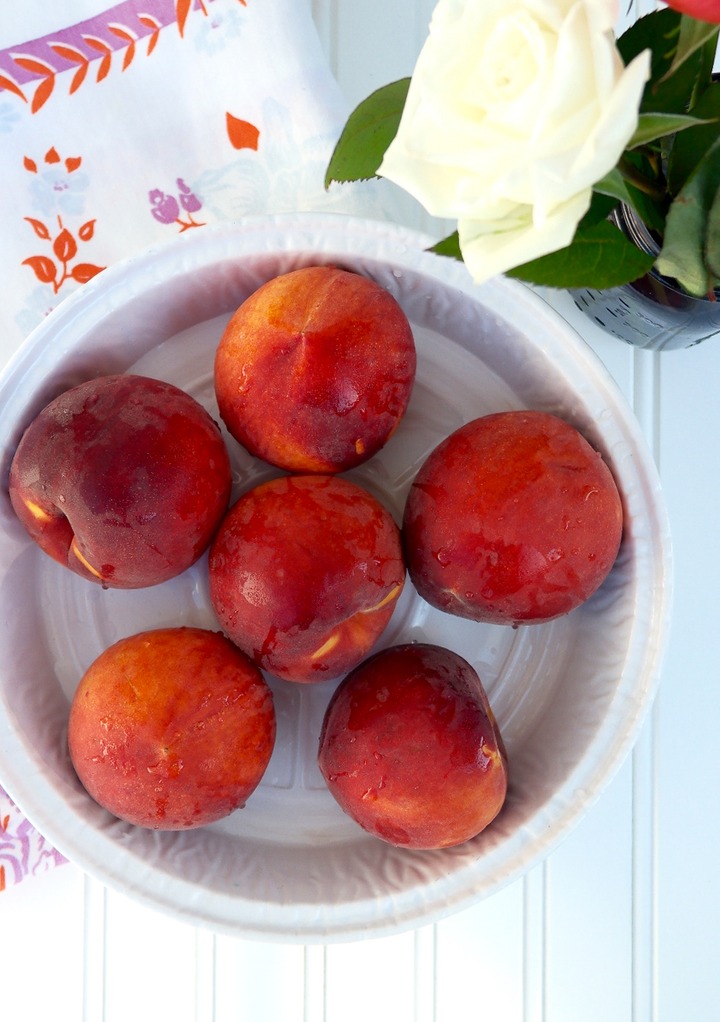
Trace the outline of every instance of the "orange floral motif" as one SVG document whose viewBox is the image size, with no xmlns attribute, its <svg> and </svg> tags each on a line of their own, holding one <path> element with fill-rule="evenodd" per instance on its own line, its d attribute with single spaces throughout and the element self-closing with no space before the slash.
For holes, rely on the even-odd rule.
<svg viewBox="0 0 720 1022">
<path fill-rule="evenodd" d="M 144 27 L 151 29 L 151 33 L 146 52 L 147 57 L 151 55 L 158 41 L 160 31 L 162 27 L 157 18 L 149 14 L 138 14 L 138 19 Z"/>
<path fill-rule="evenodd" d="M 76 261 L 80 248 L 80 243 L 87 243 L 94 237 L 95 219 L 85 221 L 79 228 L 76 236 L 65 226 L 60 215 L 57 215 L 57 229 L 52 228 L 42 219 L 25 216 L 25 221 L 30 224 L 37 238 L 50 244 L 49 254 L 35 254 L 23 260 L 22 265 L 30 266 L 39 282 L 52 285 L 54 294 L 58 293 L 63 284 L 70 279 L 78 283 L 85 283 L 105 268 L 86 261 Z M 77 155 L 63 159 L 54 146 L 45 153 L 43 160 L 46 165 L 63 164 L 69 175 L 80 167 L 83 159 Z M 38 162 L 26 155 L 23 161 L 24 168 L 30 173 L 38 174 Z"/>
<path fill-rule="evenodd" d="M 6 72 L 0 72 L 0 91 L 5 91 L 30 104 L 31 113 L 35 113 L 42 108 L 54 92 L 57 76 L 73 68 L 68 94 L 76 92 L 85 81 L 92 80 L 89 71 L 92 63 L 99 62 L 93 78 L 97 84 L 109 75 L 116 57 L 125 72 L 140 51 L 139 44 L 146 39 L 145 55 L 150 56 L 157 44 L 161 30 L 174 21 L 181 37 L 184 37 L 187 20 L 194 7 L 207 17 L 209 0 L 174 0 L 174 14 L 165 11 L 167 4 L 155 4 L 161 17 L 146 11 L 139 14 L 129 3 L 121 3 L 90 22 L 71 27 L 27 45 L 28 52 L 7 51 L 8 58 L 19 70 L 19 81 Z M 124 18 L 129 24 L 113 19 L 113 13 Z M 48 59 L 38 56 L 38 52 L 47 53 Z M 248 0 L 237 0 L 244 8 Z M 54 58 L 60 58 L 61 66 L 56 66 Z M 82 30 L 91 24 L 94 31 Z M 153 8 L 152 0 L 148 0 L 147 7 Z"/>
<path fill-rule="evenodd" d="M 80 227 L 76 236 L 62 223 L 62 218 L 57 216 L 58 228 L 54 237 L 49 228 L 43 221 L 29 217 L 23 218 L 30 224 L 38 238 L 50 243 L 52 255 L 39 254 L 29 257 L 21 264 L 30 266 L 38 280 L 42 283 L 51 284 L 56 295 L 66 280 L 73 280 L 77 283 L 85 283 L 105 268 L 88 262 L 76 262 L 71 266 L 79 251 L 78 242 L 88 242 L 93 238 L 95 220 L 89 220 Z"/>
<path fill-rule="evenodd" d="M 49 98 L 54 88 L 55 80 L 55 72 L 52 66 L 43 61 L 20 54 L 12 58 L 18 67 L 42 79 L 34 92 L 31 104 L 31 110 L 34 114 Z"/>
<path fill-rule="evenodd" d="M 177 0 L 176 5 L 176 15 L 179 32 L 181 37 L 184 36 L 185 25 L 189 14 L 193 4 L 193 0 Z M 200 0 L 200 6 L 204 15 L 208 15 L 203 0 Z"/>
<path fill-rule="evenodd" d="M 259 131 L 257 127 L 250 122 L 237 118 L 228 112 L 226 112 L 226 128 L 229 139 L 234 148 L 239 149 L 247 148 L 257 150 L 259 142 Z"/>
<path fill-rule="evenodd" d="M 45 163 L 49 165 L 56 164 L 63 162 L 55 147 L 51 147 L 46 153 L 43 159 Z M 78 169 L 82 161 L 82 157 L 69 157 L 64 160 L 65 168 L 69 174 Z M 31 173 L 38 173 L 38 168 L 36 161 L 25 155 L 23 162 L 24 168 Z"/>
</svg>

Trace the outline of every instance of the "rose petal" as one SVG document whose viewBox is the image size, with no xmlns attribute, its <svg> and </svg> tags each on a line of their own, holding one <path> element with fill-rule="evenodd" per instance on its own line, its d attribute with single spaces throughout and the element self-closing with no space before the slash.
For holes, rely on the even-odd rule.
<svg viewBox="0 0 720 1022">
<path fill-rule="evenodd" d="M 649 72 L 649 54 L 643 54 L 624 68 L 611 31 L 617 15 L 616 0 L 488 0 L 474 5 L 457 0 L 438 0 L 427 41 L 417 61 L 399 129 L 380 166 L 379 173 L 408 191 L 434 216 L 459 220 L 462 254 L 478 280 L 567 245 L 589 203 L 591 187 L 615 166 L 637 125 L 639 104 Z"/>
<path fill-rule="evenodd" d="M 589 207 L 591 194 L 589 189 L 559 206 L 541 223 L 535 224 L 532 219 L 533 207 L 525 207 L 525 217 L 521 216 L 521 207 L 516 207 L 514 216 L 493 222 L 459 221 L 458 226 L 460 246 L 465 264 L 474 280 L 481 282 L 521 265 L 526 262 L 562 248 L 572 241 L 577 224 Z"/>
</svg>

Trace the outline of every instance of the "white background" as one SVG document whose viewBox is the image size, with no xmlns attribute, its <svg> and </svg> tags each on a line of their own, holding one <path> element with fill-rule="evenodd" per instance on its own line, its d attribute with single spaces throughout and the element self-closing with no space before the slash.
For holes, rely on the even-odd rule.
<svg viewBox="0 0 720 1022">
<path fill-rule="evenodd" d="M 96 884 L 70 864 L 9 889 L 0 897 L 0 1018 L 64 1022 L 144 1022 L 161 1018 L 178 1022 L 459 1022 L 470 1018 L 506 1022 L 706 1022 L 720 1018 L 720 983 L 716 948 L 720 919 L 718 765 L 720 651 L 716 592 L 720 569 L 718 530 L 720 407 L 720 338 L 688 350 L 655 355 L 633 349 L 593 328 L 561 294 L 552 302 L 582 332 L 631 401 L 659 466 L 672 525 L 675 565 L 675 606 L 671 639 L 659 694 L 635 750 L 594 808 L 544 865 L 496 896 L 442 922 L 400 936 L 327 947 L 249 943 L 172 921 Z M 351 106 L 380 85 L 411 72 L 433 5 L 432 0 L 312 0 L 312 10 L 326 51 Z"/>
</svg>

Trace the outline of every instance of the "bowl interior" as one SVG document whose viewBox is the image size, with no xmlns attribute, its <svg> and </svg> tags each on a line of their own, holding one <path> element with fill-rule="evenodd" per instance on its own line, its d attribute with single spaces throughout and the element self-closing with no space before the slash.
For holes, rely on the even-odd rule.
<svg viewBox="0 0 720 1022">
<path fill-rule="evenodd" d="M 2 491 L 0 495 L 0 779 L 30 819 L 58 849 L 97 877 L 168 911 L 221 930 L 279 940 L 335 940 L 395 930 L 441 916 L 505 884 L 544 856 L 597 796 L 627 753 L 655 689 L 664 643 L 669 601 L 667 525 L 656 473 L 632 414 L 603 367 L 566 323 L 526 288 L 501 280 L 474 288 L 462 266 L 423 251 L 424 237 L 386 224 L 315 215 L 258 219 L 199 232 L 105 272 L 61 305 L 27 341 L 0 380 Z M 245 808 L 215 825 L 185 833 L 146 832 L 113 818 L 92 802 L 77 782 L 65 748 L 69 703 L 82 672 L 103 649 L 122 636 L 148 628 L 179 624 L 218 628 L 208 601 L 205 557 L 177 579 L 143 591 L 106 591 L 71 574 L 36 549 L 14 517 L 7 493 L 7 471 L 21 432 L 48 399 L 90 376 L 129 370 L 168 380 L 188 390 L 218 419 L 213 390 L 212 357 L 225 323 L 240 302 L 264 281 L 289 269 L 322 261 L 341 265 L 377 280 L 397 298 L 411 321 L 418 349 L 418 376 L 408 413 L 385 449 L 348 475 L 384 501 L 399 522 L 409 485 L 428 451 L 462 422 L 488 412 L 523 406 L 555 412 L 575 424 L 603 454 L 612 468 L 624 499 L 626 526 L 620 555 L 606 583 L 585 605 L 559 621 L 516 629 L 465 622 L 429 608 L 408 584 L 379 647 L 416 639 L 449 646 L 474 664 L 487 690 L 508 748 L 511 789 L 502 815 L 474 841 L 439 853 L 395 849 L 365 835 L 336 807 L 316 766 L 317 743 L 324 709 L 337 681 L 299 687 L 270 677 L 278 715 L 278 740 L 267 774 Z M 252 458 L 228 437 L 236 496 L 275 471 Z"/>
</svg>

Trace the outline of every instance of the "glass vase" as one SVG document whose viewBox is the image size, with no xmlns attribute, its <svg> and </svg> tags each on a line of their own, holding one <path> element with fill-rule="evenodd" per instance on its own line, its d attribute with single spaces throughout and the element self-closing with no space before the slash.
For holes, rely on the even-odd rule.
<svg viewBox="0 0 720 1022">
<path fill-rule="evenodd" d="M 713 298 L 691 296 L 674 280 L 652 270 L 631 284 L 604 290 L 572 289 L 570 293 L 579 309 L 611 334 L 637 347 L 658 351 L 690 347 L 720 333 L 720 290 L 714 292 Z M 655 256 L 659 251 L 659 244 L 633 210 L 621 205 L 612 215 L 613 221 L 637 246 Z"/>
</svg>

